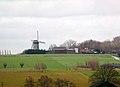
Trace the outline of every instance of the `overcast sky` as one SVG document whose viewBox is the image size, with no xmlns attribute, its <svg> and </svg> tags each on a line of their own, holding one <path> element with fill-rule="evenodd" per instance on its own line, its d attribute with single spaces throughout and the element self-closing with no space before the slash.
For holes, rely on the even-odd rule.
<svg viewBox="0 0 120 87">
<path fill-rule="evenodd" d="M 40 44 L 41 48 L 49 49 L 48 48 L 51 43 L 52 44 L 60 44 L 67 40 L 72 39 L 77 41 L 78 42 L 82 42 L 86 40 L 92 39 L 100 41 L 108 40 L 112 40 L 113 37 L 118 36 L 120 35 L 120 0 L 0 0 L 0 50 L 10 50 L 14 53 L 19 53 L 23 51 L 25 49 L 30 49 L 32 44 L 31 40 L 36 39 L 36 35 L 37 29 L 39 32 L 40 40 L 44 41 L 47 43 L 45 44 Z"/>
</svg>

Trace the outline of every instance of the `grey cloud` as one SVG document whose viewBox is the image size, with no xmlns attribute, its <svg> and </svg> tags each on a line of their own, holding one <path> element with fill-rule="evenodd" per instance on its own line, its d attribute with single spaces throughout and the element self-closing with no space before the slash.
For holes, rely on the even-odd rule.
<svg viewBox="0 0 120 87">
<path fill-rule="evenodd" d="M 54 0 L 46 1 L 48 0 L 42 1 L 44 0 L 40 1 L 31 1 L 27 0 L 29 1 L 19 1 L 7 2 L 9 1 L 2 2 L 0 3 L 0 7 L 1 7 L 0 10 L 1 10 L 0 15 L 0 16 L 11 17 L 11 16 L 14 17 L 14 16 L 19 17 L 62 17 L 71 16 L 88 15 L 111 15 L 109 14 L 114 15 L 120 14 L 120 5 L 119 7 L 120 2 L 118 1 L 115 2 L 117 3 L 112 3 L 116 1 L 111 0 L 110 1 L 108 0 L 99 0 L 101 1 L 95 0 L 73 0 L 75 1 L 71 0 Z"/>
<path fill-rule="evenodd" d="M 119 26 L 120 20 L 120 15 L 119 17 L 120 11 L 120 1 L 116 0 L 65 0 L 48 0 L 34 1 L 26 0 L 28 1 L 21 0 L 23 1 L 0 1 L 0 48 L 3 49 L 13 49 L 14 52 L 20 52 L 25 49 L 30 48 L 32 43 L 31 42 L 32 39 L 36 39 L 36 31 L 39 30 L 40 38 L 40 40 L 44 41 L 47 43 L 45 45 L 41 45 L 41 48 L 45 48 L 47 49 L 50 44 L 59 44 L 65 41 L 65 40 L 72 39 L 81 42 L 85 40 L 92 39 L 103 41 L 103 40 L 110 39 L 118 35 L 120 35 L 120 24 Z"/>
<path fill-rule="evenodd" d="M 1 9 L 0 16 L 7 17 L 5 16 L 10 16 L 15 17 L 13 16 L 20 17 L 18 16 L 26 17 L 30 16 L 31 17 L 59 17 L 70 16 L 87 15 L 91 14 L 92 15 L 100 13 L 102 13 L 104 14 L 103 7 L 104 8 L 107 3 L 101 8 L 102 3 L 99 5 L 96 4 L 98 3 L 94 0 L 73 0 L 75 1 L 71 0 L 52 0 L 48 1 L 44 0 L 46 1 L 20 1 L 10 2 L 4 1 L 6 2 L 1 2 L 0 5 Z M 107 10 L 111 7 L 111 8 L 115 6 L 108 5 L 108 7 L 106 7 L 105 12 L 110 10 Z M 114 11 L 114 9 L 109 11 L 115 13 L 120 11 L 118 8 L 115 12 Z M 116 9 L 118 7 L 117 5 Z"/>
<path fill-rule="evenodd" d="M 40 36 L 41 38 L 56 39 L 66 38 L 72 36 L 70 37 L 79 36 L 85 36 L 87 35 L 89 37 L 88 35 L 97 35 L 104 34 L 104 36 L 106 32 L 109 33 L 108 35 L 110 35 L 111 34 L 113 36 L 116 34 L 113 32 L 111 32 L 111 30 L 115 29 L 117 34 L 118 33 L 117 30 L 118 31 L 120 27 L 119 25 L 120 21 L 120 16 L 81 16 L 77 17 L 73 17 L 59 18 L 54 19 L 38 18 L 9 18 L 1 19 L 5 21 L 1 22 L 3 21 L 0 22 L 0 26 L 2 30 L 0 30 L 1 32 L 1 37 L 0 38 L 4 38 L 2 37 L 3 35 L 5 39 L 7 37 L 15 38 L 19 38 L 18 37 L 22 39 L 23 38 L 36 38 L 36 30 L 39 30 L 40 32 Z M 10 31 L 11 32 L 6 32 L 6 31 Z M 65 37 L 60 37 L 63 36 Z"/>
</svg>

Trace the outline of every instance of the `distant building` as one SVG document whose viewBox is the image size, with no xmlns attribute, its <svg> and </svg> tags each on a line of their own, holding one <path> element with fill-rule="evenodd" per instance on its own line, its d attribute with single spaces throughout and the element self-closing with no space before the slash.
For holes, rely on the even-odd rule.
<svg viewBox="0 0 120 87">
<path fill-rule="evenodd" d="M 65 47 L 54 47 L 52 50 L 53 53 L 56 54 L 67 54 L 67 48 Z"/>
<path fill-rule="evenodd" d="M 75 52 L 75 53 L 79 53 L 79 49 L 78 48 L 74 48 Z"/>
<path fill-rule="evenodd" d="M 99 52 L 95 51 L 95 49 L 83 48 L 82 47 L 79 51 L 80 53 L 91 54 L 97 54 Z"/>
<path fill-rule="evenodd" d="M 76 53 L 75 49 L 68 49 L 65 47 L 55 47 L 52 49 L 52 53 L 55 54 L 75 54 Z"/>
<path fill-rule="evenodd" d="M 73 49 L 67 49 L 67 54 L 75 54 L 75 50 Z"/>
</svg>

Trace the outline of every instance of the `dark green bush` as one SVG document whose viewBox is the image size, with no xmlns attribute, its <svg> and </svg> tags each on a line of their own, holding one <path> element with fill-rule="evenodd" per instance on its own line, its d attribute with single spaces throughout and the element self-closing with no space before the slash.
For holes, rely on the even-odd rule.
<svg viewBox="0 0 120 87">
<path fill-rule="evenodd" d="M 5 63 L 3 64 L 4 68 L 7 68 L 7 64 Z"/>
<path fill-rule="evenodd" d="M 120 78 L 120 73 L 118 72 L 112 67 L 108 65 L 104 65 L 100 67 L 90 78 L 91 86 L 89 87 L 120 87 L 120 79 L 119 76 Z"/>
<path fill-rule="evenodd" d="M 20 67 L 23 68 L 24 64 L 25 63 L 20 63 Z"/>
<path fill-rule="evenodd" d="M 47 51 L 42 49 L 40 50 L 29 49 L 24 51 L 23 50 L 23 54 L 46 54 L 47 52 Z"/>
</svg>

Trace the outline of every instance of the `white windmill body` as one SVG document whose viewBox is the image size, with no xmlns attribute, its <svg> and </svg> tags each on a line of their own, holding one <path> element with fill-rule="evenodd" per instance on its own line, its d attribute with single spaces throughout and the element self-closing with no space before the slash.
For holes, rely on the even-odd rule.
<svg viewBox="0 0 120 87">
<path fill-rule="evenodd" d="M 39 49 L 39 44 L 38 40 L 33 40 L 32 49 L 37 50 Z"/>
<path fill-rule="evenodd" d="M 32 42 L 32 47 L 31 48 L 35 50 L 39 50 L 39 43 L 41 43 L 45 44 L 45 42 L 39 41 L 39 34 L 37 30 L 37 40 L 32 40 L 33 44 Z"/>
</svg>

